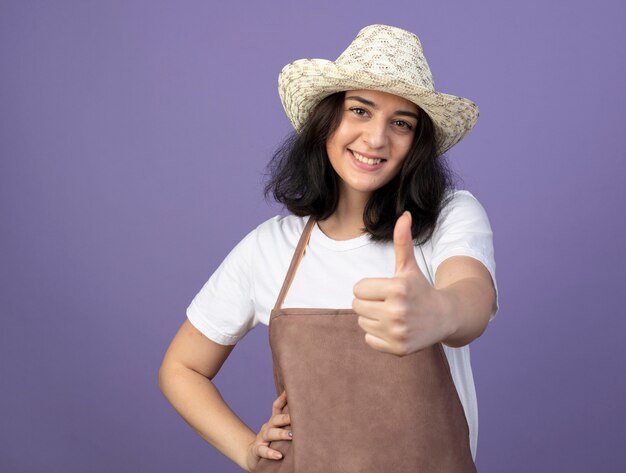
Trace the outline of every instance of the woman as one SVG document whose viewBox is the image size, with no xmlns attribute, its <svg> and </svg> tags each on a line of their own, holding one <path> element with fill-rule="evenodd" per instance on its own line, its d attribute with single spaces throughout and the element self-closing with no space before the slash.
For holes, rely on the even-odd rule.
<svg viewBox="0 0 626 473">
<path fill-rule="evenodd" d="M 453 188 L 442 154 L 461 140 L 477 122 L 478 108 L 467 99 L 437 92 L 417 35 L 385 24 L 363 28 L 337 60 L 303 59 L 286 65 L 279 77 L 279 95 L 296 133 L 280 147 L 270 165 L 271 177 L 265 189 L 288 208 L 290 216 L 276 216 L 260 224 L 236 245 L 189 305 L 186 319 L 168 349 L 159 373 L 160 386 L 166 397 L 199 435 L 247 471 L 381 471 L 475 471 L 477 408 L 467 344 L 481 335 L 498 310 L 491 226 L 483 208 L 470 192 Z M 269 325 L 277 394 L 269 421 L 255 434 L 230 410 L 211 381 L 239 339 L 260 322 Z"/>
</svg>

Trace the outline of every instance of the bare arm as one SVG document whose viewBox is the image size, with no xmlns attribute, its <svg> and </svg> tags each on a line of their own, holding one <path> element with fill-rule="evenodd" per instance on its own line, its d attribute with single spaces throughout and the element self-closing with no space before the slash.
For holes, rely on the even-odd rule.
<svg viewBox="0 0 626 473">
<path fill-rule="evenodd" d="M 495 312 L 496 292 L 489 271 L 481 262 L 473 258 L 465 256 L 453 256 L 441 263 L 437 270 L 435 287 L 442 296 L 442 304 L 445 316 L 451 320 L 451 325 L 454 329 L 454 333 L 442 342 L 451 347 L 460 347 L 468 344 L 483 334 L 488 324 L 490 316 Z"/>
<path fill-rule="evenodd" d="M 188 320 L 184 321 L 167 350 L 158 375 L 160 389 L 176 410 L 198 435 L 242 468 L 247 471 L 246 455 L 248 446 L 255 440 L 256 435 L 228 406 L 211 380 L 213 379 L 235 346 L 220 345 L 207 338 L 192 325 Z"/>
</svg>

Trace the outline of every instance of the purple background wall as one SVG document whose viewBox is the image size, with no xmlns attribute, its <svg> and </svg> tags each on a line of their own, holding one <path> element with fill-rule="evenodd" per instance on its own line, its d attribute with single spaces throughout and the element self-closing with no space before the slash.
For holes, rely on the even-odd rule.
<svg viewBox="0 0 626 473">
<path fill-rule="evenodd" d="M 178 416 L 158 390 L 157 373 L 165 348 L 184 319 L 186 306 L 231 248 L 258 223 L 284 210 L 261 199 L 262 173 L 273 149 L 290 128 L 277 95 L 277 75 L 283 65 L 302 57 L 336 58 L 364 25 L 381 22 L 406 28 L 420 35 L 438 90 L 474 99 L 482 111 L 477 127 L 448 155 L 455 170 L 487 210 L 493 227 L 501 310 L 484 335 L 471 345 L 480 416 L 477 465 L 482 472 L 624 472 L 626 379 L 624 375 L 625 291 L 624 146 L 626 9 L 622 1 L 426 2 L 245 2 L 80 1 L 34 2 L 5 0 L 0 3 L 0 306 L 2 321 L 0 336 L 0 470 L 4 472 L 138 472 L 242 471 L 199 437 Z M 275 396 L 266 326 L 258 326 L 240 342 L 214 381 L 231 407 L 255 431 L 268 419 Z"/>
</svg>

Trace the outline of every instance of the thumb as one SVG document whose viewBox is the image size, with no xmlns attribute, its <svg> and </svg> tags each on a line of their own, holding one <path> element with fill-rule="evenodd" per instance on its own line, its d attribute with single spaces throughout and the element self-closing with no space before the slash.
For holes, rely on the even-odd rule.
<svg viewBox="0 0 626 473">
<path fill-rule="evenodd" d="M 412 225 L 412 217 L 409 211 L 405 211 L 397 220 L 394 229 L 393 239 L 394 243 L 394 249 L 396 257 L 395 275 L 416 271 L 420 271 L 415 256 L 411 229 Z"/>
</svg>

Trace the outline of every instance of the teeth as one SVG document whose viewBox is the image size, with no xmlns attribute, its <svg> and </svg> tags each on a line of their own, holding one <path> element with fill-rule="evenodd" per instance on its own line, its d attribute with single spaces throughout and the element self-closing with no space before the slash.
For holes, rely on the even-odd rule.
<svg viewBox="0 0 626 473">
<path fill-rule="evenodd" d="M 370 165 L 374 165 L 379 163 L 383 160 L 381 159 L 373 159 L 367 158 L 354 151 L 352 151 L 352 152 L 356 159 L 362 162 L 366 163 Z"/>
</svg>

